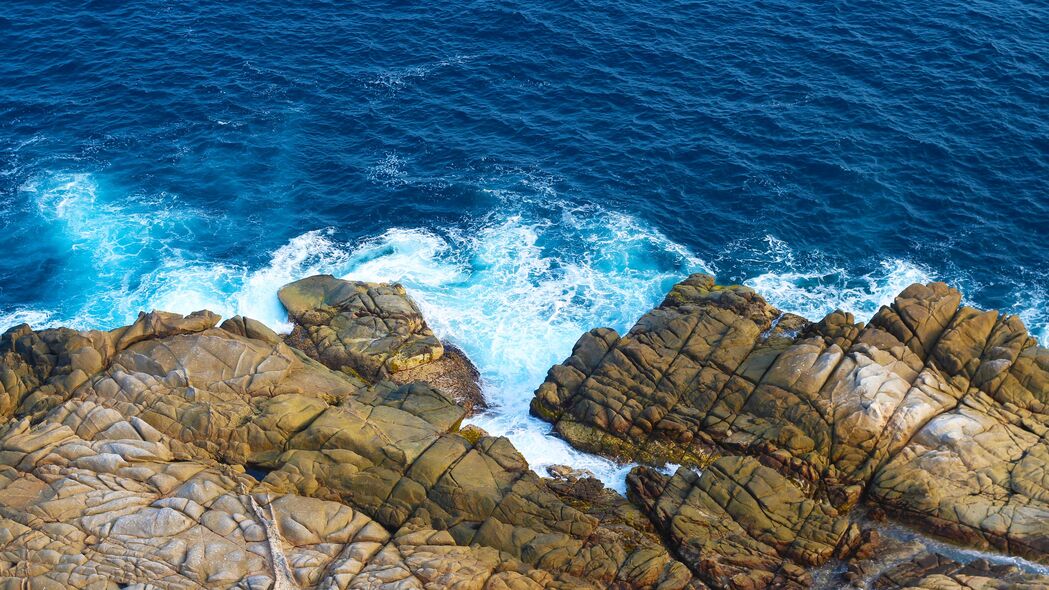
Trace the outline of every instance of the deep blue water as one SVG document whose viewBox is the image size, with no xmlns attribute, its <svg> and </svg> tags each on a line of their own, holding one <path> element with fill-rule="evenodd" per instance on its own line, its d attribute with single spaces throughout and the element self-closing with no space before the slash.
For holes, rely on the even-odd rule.
<svg viewBox="0 0 1049 590">
<path fill-rule="evenodd" d="M 4 2 L 0 7 L 0 330 L 23 320 L 38 326 L 114 327 L 144 308 L 248 313 L 280 328 L 285 320 L 273 294 L 282 283 L 313 272 L 405 282 L 440 333 L 464 347 L 480 366 L 496 411 L 481 421 L 493 431 L 512 433 L 534 461 L 553 460 L 542 427 L 525 418 L 528 398 L 550 364 L 565 356 L 579 333 L 598 324 L 626 328 L 674 282 L 696 269 L 755 286 L 782 308 L 815 317 L 841 306 L 865 318 L 911 281 L 943 279 L 963 289 L 969 303 L 1017 312 L 1045 343 L 1049 334 L 1049 7 L 1037 1 L 897 2 L 641 2 L 474 2 L 428 6 L 366 2 Z"/>
</svg>

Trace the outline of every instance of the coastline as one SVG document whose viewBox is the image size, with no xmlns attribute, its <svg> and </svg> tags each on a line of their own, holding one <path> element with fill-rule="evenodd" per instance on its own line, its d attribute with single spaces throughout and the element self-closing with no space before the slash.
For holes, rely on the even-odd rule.
<svg viewBox="0 0 1049 590">
<path fill-rule="evenodd" d="M 13 328 L 1 340 L 6 425 L 0 438 L 10 479 L 0 493 L 0 504 L 44 502 L 19 495 L 29 481 L 110 481 L 181 495 L 160 474 L 185 465 L 226 491 L 226 512 L 247 510 L 263 523 L 270 562 L 201 561 L 220 575 L 274 575 L 290 584 L 322 573 L 297 567 L 290 518 L 323 536 L 300 510 L 354 511 L 394 536 L 451 534 L 430 550 L 444 585 L 457 577 L 454 561 L 520 581 L 586 586 L 743 588 L 770 584 L 801 588 L 830 583 L 922 584 L 945 572 L 1036 585 L 1049 579 L 1043 565 L 986 552 L 1021 548 L 1018 557 L 1047 561 L 1037 514 L 1011 511 L 1017 522 L 1003 529 L 971 522 L 947 501 L 965 481 L 941 477 L 943 457 L 952 456 L 972 466 L 978 456 L 957 437 L 935 434 L 964 416 L 994 431 L 1016 427 L 1004 408 L 1037 422 L 1049 375 L 1046 350 L 1028 337 L 1019 319 L 960 306 L 961 295 L 943 284 L 913 285 L 866 323 L 838 311 L 817 323 L 781 312 L 746 286 L 719 286 L 708 275 L 694 275 L 679 284 L 624 337 L 600 328 L 584 334 L 566 362 L 554 366 L 532 402 L 532 412 L 555 423 L 557 435 L 584 451 L 632 462 L 624 499 L 583 469 L 550 467 L 551 480 L 538 476 L 508 440 L 463 423 L 472 407 L 460 405 L 467 378 L 480 376 L 463 364 L 443 365 L 446 352 L 403 287 L 316 276 L 288 285 L 280 292 L 296 330 L 283 337 L 255 320 L 237 316 L 220 324 L 216 314 L 142 314 L 133 325 L 108 332 Z M 137 509 L 99 517 L 132 539 L 147 525 L 156 538 L 188 541 L 197 509 L 163 517 L 160 498 Z M 956 553 L 884 523 L 887 515 L 906 515 L 901 522 L 970 548 Z M 1006 452 L 1003 458 L 979 458 L 987 474 L 1027 472 Z M 592 549 L 561 560 L 538 559 L 544 552 L 581 543 Z M 352 579 L 364 584 L 369 568 L 392 565 L 379 552 Z M 573 572 L 603 564 L 621 564 L 585 581 Z M 854 437 L 873 428 L 886 435 L 874 448 Z M 86 563 L 107 576 L 132 576 L 109 569 L 106 560 Z M 63 511 L 55 523 L 97 527 Z M 612 415 L 603 413 L 612 392 L 626 403 Z M 34 572 L 41 554 L 21 552 L 19 559 Z M 954 406 L 930 395 L 958 391 Z M 253 552 L 251 536 L 226 538 Z M 803 404 L 776 402 L 784 395 L 810 398 Z M 637 412 L 631 423 L 605 419 L 628 412 Z M 161 553 L 132 552 L 136 559 L 164 559 Z M 409 560 L 398 566 L 431 580 Z M 909 408 L 902 422 L 886 404 Z M 505 511 L 521 502 L 541 510 Z M 946 499 L 943 507 L 923 503 L 932 496 Z M 890 387 L 891 379 L 911 379 L 912 385 Z M 1005 450 L 1012 439 L 997 437 L 994 444 Z M 697 420 L 699 403 L 713 420 Z M 998 494 L 979 497 L 994 507 Z M 820 444 L 820 431 L 838 433 Z M 37 533 L 28 520 L 21 535 Z M 752 392 L 732 393 L 750 381 Z M 1034 492 L 1025 511 L 1039 505 Z"/>
</svg>

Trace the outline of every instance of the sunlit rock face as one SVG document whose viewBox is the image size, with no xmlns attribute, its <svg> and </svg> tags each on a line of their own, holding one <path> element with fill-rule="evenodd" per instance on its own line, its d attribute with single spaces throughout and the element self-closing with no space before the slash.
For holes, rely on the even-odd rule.
<svg viewBox="0 0 1049 590">
<path fill-rule="evenodd" d="M 1045 474 L 1049 359 L 1017 318 L 961 306 L 961 294 L 942 284 L 912 285 L 864 325 L 841 311 L 814 322 L 780 312 L 747 287 L 719 286 L 707 275 L 692 275 L 624 335 L 598 328 L 583 335 L 569 359 L 553 368 L 532 402 L 533 413 L 554 423 L 556 433 L 581 449 L 640 464 L 628 474 L 626 499 L 570 466 L 551 470 L 553 479 L 537 476 L 510 441 L 462 424 L 472 403 L 461 396 L 465 376 L 477 383 L 466 358 L 452 364 L 403 288 L 318 277 L 291 284 L 281 292 L 297 330 L 284 338 L 251 318 L 153 312 L 113 331 L 13 328 L 0 338 L 0 572 L 4 587 L 106 588 L 119 586 L 281 588 L 658 588 L 799 589 L 827 583 L 826 568 L 838 568 L 845 581 L 881 588 L 1037 588 L 1049 581 L 1043 572 L 951 556 L 920 544 L 912 551 L 877 539 L 883 514 L 963 546 L 1049 562 L 1049 482 Z"/>
<path fill-rule="evenodd" d="M 27 578 L 34 587 L 110 587 L 119 584 L 154 584 L 162 587 L 331 588 L 573 588 L 577 587 L 678 588 L 696 585 L 688 568 L 671 557 L 641 512 L 614 494 L 583 499 L 569 486 L 538 477 L 506 439 L 459 427 L 466 412 L 449 394 L 424 382 L 402 384 L 331 370 L 253 320 L 234 317 L 218 326 L 218 317 L 206 311 L 188 316 L 156 312 L 141 315 L 133 325 L 108 332 L 33 331 L 24 325 L 5 333 L 0 351 L 0 381 L 6 425 L 0 437 L 0 574 L 17 585 Z"/>
<path fill-rule="evenodd" d="M 1049 482 L 1045 468 L 1049 452 L 1049 351 L 1037 345 L 1017 317 L 961 306 L 961 294 L 941 283 L 911 285 L 865 325 L 838 311 L 815 323 L 777 311 L 748 287 L 717 285 L 709 275 L 693 275 L 678 285 L 625 335 L 601 328 L 582 335 L 568 360 L 552 368 L 532 401 L 532 411 L 573 444 L 596 453 L 658 466 L 668 463 L 683 465 L 672 478 L 645 466 L 634 470 L 628 481 L 630 495 L 650 515 L 680 557 L 705 581 L 720 588 L 809 585 L 804 566 L 820 565 L 836 555 L 847 555 L 859 536 L 847 514 L 862 498 L 930 532 L 979 549 L 991 548 L 1040 561 L 1049 561 Z"/>
</svg>

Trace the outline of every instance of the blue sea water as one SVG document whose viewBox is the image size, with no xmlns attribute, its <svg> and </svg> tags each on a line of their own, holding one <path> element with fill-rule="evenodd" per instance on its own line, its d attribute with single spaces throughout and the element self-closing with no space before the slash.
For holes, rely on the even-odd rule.
<svg viewBox="0 0 1049 590">
<path fill-rule="evenodd" d="M 622 468 L 568 449 L 526 414 L 528 401 L 550 365 L 566 357 L 579 333 L 599 325 L 626 329 L 676 281 L 700 269 L 757 288 L 779 307 L 815 318 L 840 307 L 865 319 L 911 281 L 945 280 L 962 289 L 969 303 L 1019 314 L 1036 336 L 1049 343 L 1049 9 L 1036 1 L 899 2 L 651 1 L 400 3 L 366 2 L 8 2 L 0 8 L 0 330 L 27 320 L 34 326 L 115 327 L 148 308 L 247 314 L 282 329 L 288 325 L 274 293 L 283 283 L 313 273 L 404 282 L 440 335 L 464 348 L 480 367 L 493 411 L 477 420 L 486 429 L 511 436 L 535 467 L 564 461 L 591 468 L 619 487 Z"/>
</svg>

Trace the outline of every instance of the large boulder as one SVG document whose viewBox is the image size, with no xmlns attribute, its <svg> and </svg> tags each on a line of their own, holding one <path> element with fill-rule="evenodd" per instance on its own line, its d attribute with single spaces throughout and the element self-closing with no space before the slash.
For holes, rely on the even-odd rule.
<svg viewBox="0 0 1049 590">
<path fill-rule="evenodd" d="M 1049 351 L 1037 346 L 1017 317 L 961 306 L 961 294 L 941 283 L 910 286 L 865 325 L 838 311 L 814 323 L 777 311 L 746 286 L 719 286 L 708 275 L 693 275 L 675 287 L 660 306 L 646 314 L 626 335 L 598 328 L 582 336 L 567 361 L 552 368 L 532 402 L 532 413 L 553 423 L 556 431 L 575 446 L 612 457 L 654 465 L 676 463 L 701 469 L 702 477 L 681 471 L 668 482 L 653 470 L 641 468 L 629 480 L 632 495 L 640 500 L 694 571 L 717 587 L 734 587 L 730 565 L 762 555 L 757 572 L 798 564 L 819 565 L 831 555 L 827 550 L 812 553 L 811 561 L 783 551 L 773 543 L 733 542 L 713 560 L 704 534 L 683 533 L 681 522 L 689 522 L 689 530 L 705 530 L 693 524 L 696 503 L 708 504 L 692 485 L 731 481 L 734 471 L 721 463 L 747 456 L 763 465 L 761 484 L 816 504 L 819 514 L 844 516 L 864 496 L 925 530 L 977 548 L 995 548 L 1049 563 L 1049 478 L 1044 467 L 1049 456 Z M 791 503 L 774 502 L 761 505 L 763 513 L 790 526 L 800 526 Z M 725 513 L 719 523 L 735 540 L 748 530 L 749 514 Z M 746 506 L 745 485 L 735 485 L 727 497 Z"/>
<path fill-rule="evenodd" d="M 288 284 L 279 290 L 278 297 L 287 310 L 294 326 L 290 342 L 331 368 L 358 375 L 368 380 L 374 380 L 436 360 L 444 354 L 443 346 L 428 327 L 420 311 L 401 285 L 345 281 L 326 275 L 316 275 Z"/>
<path fill-rule="evenodd" d="M 132 511 L 118 499 L 117 487 L 99 488 L 100 500 L 87 499 L 90 515 L 113 519 L 153 505 L 153 491 L 141 481 L 167 483 L 168 469 L 249 469 L 273 497 L 311 499 L 302 509 L 314 521 L 340 507 L 377 524 L 391 539 L 371 562 L 360 550 L 329 540 L 312 525 L 287 529 L 335 554 L 347 554 L 363 567 L 357 577 L 332 573 L 332 587 L 424 586 L 478 588 L 574 587 L 679 588 L 696 585 L 688 569 L 670 557 L 655 531 L 624 528 L 624 511 L 607 502 L 580 503 L 533 473 L 507 439 L 458 431 L 465 411 L 445 392 L 420 381 L 403 385 L 332 370 L 290 346 L 262 324 L 236 317 L 217 327 L 214 315 L 179 316 L 154 312 L 128 328 L 102 333 L 17 329 L 4 335 L 0 371 L 9 398 L 8 411 L 24 431 L 0 458 L 11 463 L 11 480 L 19 481 L 65 464 L 47 446 L 35 446 L 40 437 L 74 438 L 60 457 L 106 472 L 99 485 L 116 486 L 109 475 L 140 478 L 125 485 L 145 495 Z M 129 560 L 139 554 L 166 550 L 159 562 L 183 563 L 190 556 L 213 554 L 197 513 L 164 513 L 165 521 L 181 523 L 149 543 L 112 549 Z M 237 484 L 201 482 L 194 487 L 230 491 L 225 522 L 241 523 L 257 511 Z M 57 550 L 40 541 L 34 553 L 0 562 L 0 570 L 18 576 L 22 570 L 4 570 L 2 563 L 21 563 L 41 569 L 62 555 L 79 555 L 80 545 Z M 143 455 L 139 444 L 110 444 L 90 458 L 91 440 L 136 440 L 136 436 L 164 446 L 142 466 L 133 463 Z M 22 486 L 0 488 L 0 501 L 26 509 L 48 499 L 51 491 L 29 496 Z M 309 587 L 332 571 L 324 557 L 287 557 L 291 568 L 304 561 L 321 564 L 294 579 Z M 252 563 L 203 585 L 224 587 L 240 583 L 277 562 Z M 148 576 L 165 587 L 186 586 L 176 575 L 169 583 L 148 569 L 127 574 L 131 566 L 120 565 L 121 576 L 133 581 Z M 91 365 L 80 364 L 70 355 L 54 342 L 76 343 L 76 350 L 95 350 Z M 98 570 L 109 557 L 89 550 L 80 561 L 87 572 Z M 47 507 L 56 523 L 70 519 L 79 509 L 74 501 L 68 513 Z M 50 527 L 45 520 L 29 519 L 23 527 Z M 213 545 L 215 556 L 235 550 L 227 545 Z M 269 500 L 255 498 L 264 515 Z M 91 545 L 96 537 L 87 534 L 83 543 Z"/>
<path fill-rule="evenodd" d="M 402 384 L 414 381 L 425 381 L 449 394 L 471 414 L 485 407 L 478 371 L 464 353 L 456 347 L 442 344 L 431 331 L 417 306 L 401 285 L 340 280 L 328 275 L 316 275 L 286 285 L 277 293 L 295 327 L 285 341 L 328 367 L 372 382 L 386 378 Z"/>
</svg>

